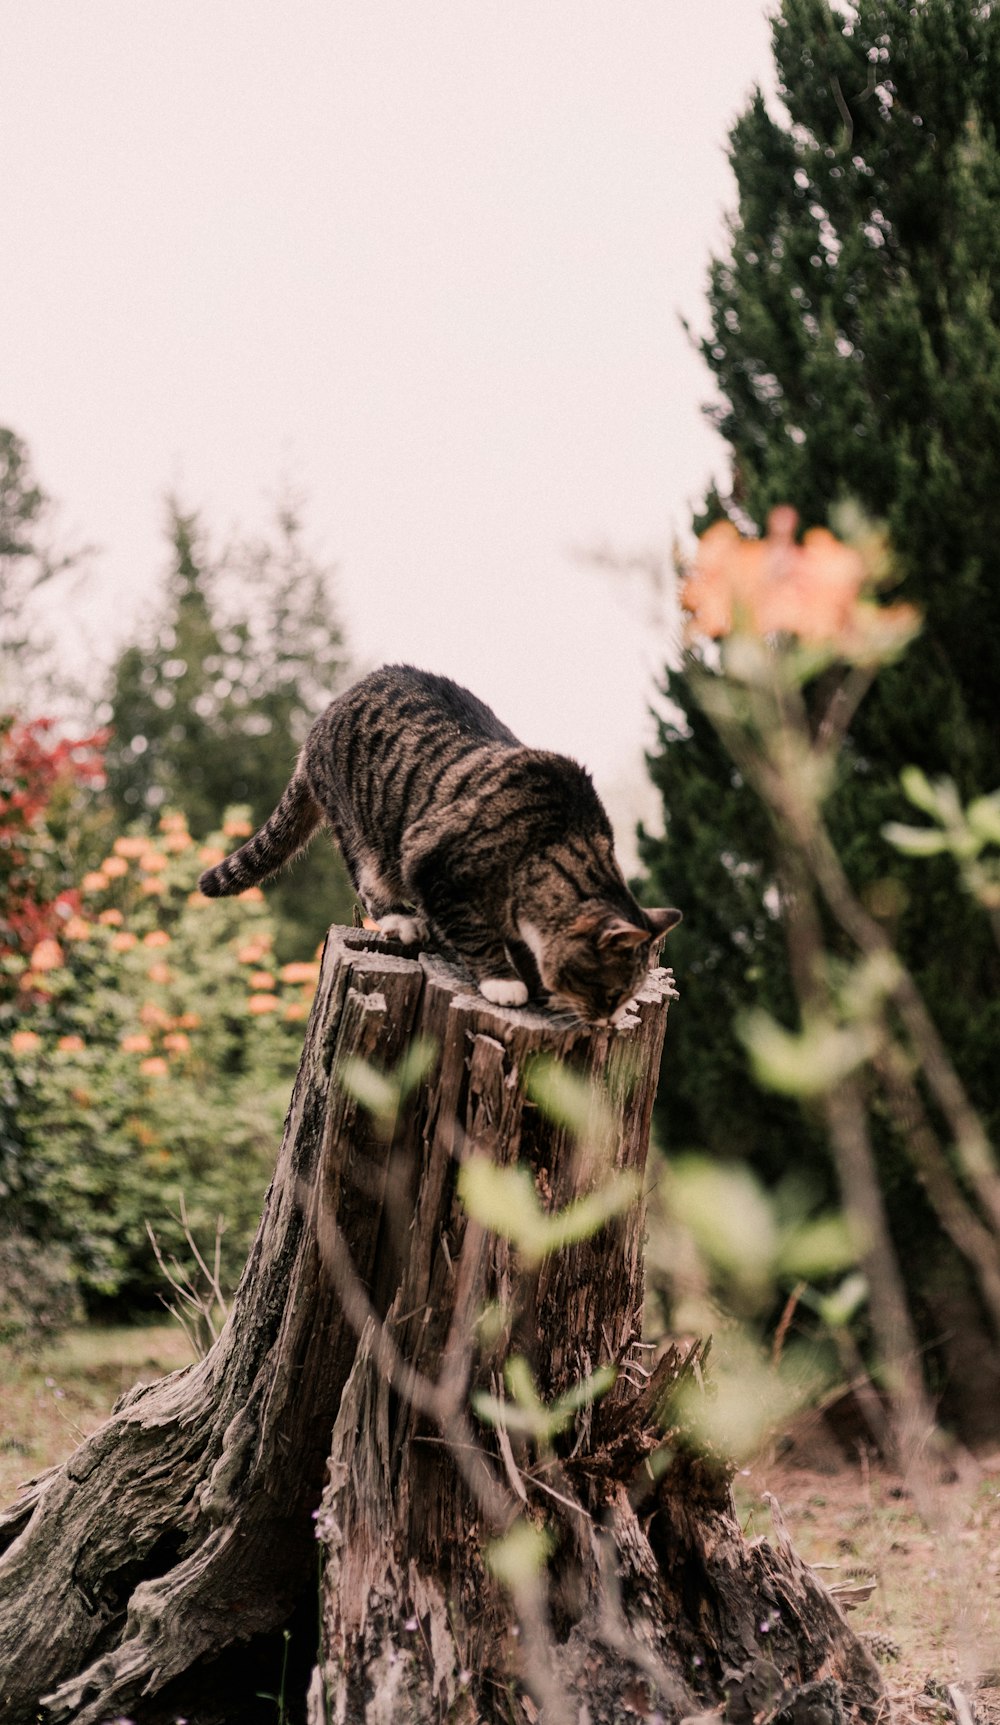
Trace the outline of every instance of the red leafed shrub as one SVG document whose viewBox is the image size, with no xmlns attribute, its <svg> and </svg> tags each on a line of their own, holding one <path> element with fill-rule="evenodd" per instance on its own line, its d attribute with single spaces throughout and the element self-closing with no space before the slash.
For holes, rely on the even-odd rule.
<svg viewBox="0 0 1000 1725">
<path fill-rule="evenodd" d="M 104 783 L 103 751 L 107 733 L 76 739 L 58 734 L 55 721 L 47 717 L 19 723 L 13 715 L 0 716 L 0 954 L 28 954 L 40 940 L 55 935 L 64 920 L 79 910 L 79 894 L 67 884 L 61 856 L 60 831 L 77 788 L 99 789 Z"/>
</svg>

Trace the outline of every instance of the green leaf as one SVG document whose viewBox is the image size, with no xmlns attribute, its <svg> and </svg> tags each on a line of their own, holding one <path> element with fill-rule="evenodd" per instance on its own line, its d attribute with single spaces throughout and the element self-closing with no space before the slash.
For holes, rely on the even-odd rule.
<svg viewBox="0 0 1000 1725">
<path fill-rule="evenodd" d="M 882 836 L 898 850 L 908 855 L 927 857 L 940 854 L 953 848 L 948 835 L 939 829 L 911 827 L 897 822 L 888 822 L 882 828 Z"/>
<path fill-rule="evenodd" d="M 742 1016 L 736 1028 L 747 1049 L 758 1082 L 778 1093 L 802 1097 L 817 1096 L 828 1091 L 871 1056 L 876 1042 L 874 1028 L 862 1024 L 840 1027 L 826 1019 L 814 1021 L 798 1034 L 786 1031 L 766 1013 L 758 1009 Z"/>
<path fill-rule="evenodd" d="M 940 802 L 938 791 L 921 769 L 914 765 L 907 765 L 900 774 L 900 782 L 907 798 L 917 807 L 934 818 L 939 818 Z"/>
<path fill-rule="evenodd" d="M 344 1061 L 338 1072 L 338 1080 L 342 1089 L 357 1101 L 382 1124 L 390 1123 L 395 1119 L 400 1100 L 399 1084 L 391 1077 L 379 1072 L 367 1062 L 359 1057 L 351 1057 Z"/>
<path fill-rule="evenodd" d="M 485 1155 L 474 1154 L 463 1164 L 458 1177 L 458 1192 L 469 1215 L 483 1226 L 511 1241 L 529 1261 L 536 1261 L 565 1246 L 592 1237 L 608 1220 L 628 1209 L 637 1198 L 640 1188 L 637 1176 L 623 1172 L 614 1174 L 600 1189 L 574 1200 L 562 1210 L 549 1215 L 541 1206 L 530 1171 L 523 1166 L 498 1167 Z"/>
<path fill-rule="evenodd" d="M 824 1322 L 832 1329 L 847 1327 L 867 1300 L 869 1291 L 867 1280 L 861 1272 L 857 1271 L 846 1277 L 834 1293 L 823 1296 L 816 1304 L 816 1308 Z"/>
<path fill-rule="evenodd" d="M 417 1037 L 408 1046 L 393 1074 L 401 1101 L 410 1095 L 422 1082 L 434 1066 L 437 1053 L 437 1044 L 432 1037 Z"/>
<path fill-rule="evenodd" d="M 526 1074 L 524 1087 L 527 1094 L 548 1118 L 568 1130 L 580 1139 L 608 1141 L 613 1132 L 614 1123 L 605 1099 L 595 1083 L 574 1072 L 558 1061 L 543 1057 L 533 1061 Z"/>
<path fill-rule="evenodd" d="M 773 1206 L 753 1173 L 741 1164 L 721 1164 L 703 1157 L 690 1156 L 678 1159 L 670 1165 L 664 1179 L 664 1197 L 668 1210 L 691 1236 L 702 1255 L 716 1268 L 745 1288 L 761 1287 L 770 1276 L 777 1243 Z"/>
<path fill-rule="evenodd" d="M 969 824 L 976 836 L 984 843 L 1000 845 L 1000 792 L 996 792 L 975 799 L 967 806 L 966 815 Z"/>
<path fill-rule="evenodd" d="M 842 1217 L 831 1214 L 801 1223 L 791 1228 L 781 1241 L 776 1257 L 776 1268 L 779 1274 L 814 1281 L 841 1271 L 853 1264 L 856 1256 L 848 1227 Z"/>
<path fill-rule="evenodd" d="M 554 1542 L 549 1532 L 522 1517 L 518 1519 L 503 1537 L 489 1543 L 484 1550 L 488 1567 L 499 1582 L 509 1590 L 515 1593 L 536 1579 L 554 1548 Z"/>
<path fill-rule="evenodd" d="M 507 1361 L 504 1373 L 509 1399 L 505 1400 L 485 1392 L 475 1392 L 471 1399 L 474 1412 L 481 1421 L 513 1433 L 530 1437 L 539 1443 L 547 1443 L 570 1426 L 576 1411 L 592 1404 L 606 1394 L 616 1381 L 617 1371 L 613 1364 L 601 1367 L 547 1405 L 539 1397 L 528 1362 L 520 1355 L 514 1355 Z"/>
</svg>

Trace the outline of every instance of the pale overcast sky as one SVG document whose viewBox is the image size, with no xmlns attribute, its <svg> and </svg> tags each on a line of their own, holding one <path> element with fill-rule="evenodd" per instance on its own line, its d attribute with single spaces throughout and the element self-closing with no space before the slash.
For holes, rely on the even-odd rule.
<svg viewBox="0 0 1000 1725">
<path fill-rule="evenodd" d="M 307 492 L 309 537 L 340 569 L 340 606 L 354 652 L 366 664 L 404 658 L 466 681 L 528 742 L 562 749 L 590 763 L 620 822 L 631 812 L 657 649 L 640 598 L 573 561 L 573 547 L 667 548 L 725 455 L 698 412 L 711 383 L 680 327 L 680 313 L 702 325 L 707 264 L 734 194 L 724 155 L 726 133 L 755 81 L 769 82 L 768 28 L 758 0 L 477 0 L 208 0 L 14 0 L 5 7 L 0 83 L 0 218 L 6 249 L 0 280 L 0 419 L 24 436 L 67 529 L 100 547 L 86 594 L 64 627 L 98 659 L 151 599 L 164 564 L 162 495 L 175 486 L 220 538 L 261 525 L 284 479 Z"/>
</svg>

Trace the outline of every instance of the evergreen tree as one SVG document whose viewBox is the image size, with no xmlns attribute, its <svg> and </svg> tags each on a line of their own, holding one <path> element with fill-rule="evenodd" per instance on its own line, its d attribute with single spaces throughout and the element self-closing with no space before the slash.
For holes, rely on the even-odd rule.
<svg viewBox="0 0 1000 1725">
<path fill-rule="evenodd" d="M 1000 1042 L 1000 964 L 981 913 L 964 896 L 948 859 L 903 863 L 880 838 L 883 822 L 911 814 L 899 788 L 899 771 L 910 762 L 954 777 L 965 799 L 1000 783 L 1000 473 L 1000 10 L 980 0 L 859 0 L 836 9 L 828 0 L 783 0 L 771 26 L 778 92 L 785 111 L 775 119 L 758 90 L 730 136 L 739 203 L 725 253 L 710 266 L 710 332 L 700 346 L 720 392 L 710 415 L 732 450 L 732 488 L 709 496 L 697 527 L 721 515 L 760 529 L 774 504 L 793 503 L 805 525 L 828 523 L 848 498 L 888 525 L 903 597 L 918 603 L 926 619 L 920 639 L 881 676 L 855 716 L 832 808 L 832 824 L 845 864 L 872 912 L 885 918 L 920 985 L 977 1105 L 1000 1137 L 995 1054 Z M 733 1011 L 758 1001 L 790 1022 L 792 998 L 779 914 L 781 885 L 767 827 L 711 728 L 694 707 L 682 669 L 666 678 L 679 717 L 663 725 L 652 773 L 665 801 L 666 837 L 644 845 L 655 888 L 685 909 L 686 922 L 671 943 L 685 998 L 672 1030 L 663 1122 L 670 1143 L 704 1142 L 723 1154 L 749 1154 L 769 1174 L 822 1155 L 797 1113 L 755 1090 L 732 1030 Z M 954 1262 L 931 1263 L 940 1243 L 901 1155 L 887 1144 L 885 1173 L 904 1261 L 919 1249 L 925 1285 L 953 1286 Z"/>
<path fill-rule="evenodd" d="M 27 445 L 12 429 L 0 425 L 0 700 L 6 710 L 23 701 L 25 694 L 37 684 L 44 684 L 45 660 L 49 644 L 41 628 L 35 599 L 39 589 L 77 564 L 84 552 L 57 549 L 53 535 L 54 504 L 37 480 Z"/>
<path fill-rule="evenodd" d="M 255 826 L 267 818 L 283 793 L 308 726 L 343 681 L 346 658 L 330 592 L 330 572 L 308 556 L 297 511 L 281 508 L 273 537 L 235 545 L 223 558 L 213 562 L 197 516 L 171 502 L 169 518 L 171 561 L 163 610 L 145 636 L 123 650 L 113 668 L 106 715 L 113 732 L 107 755 L 108 789 L 122 821 L 150 818 L 165 806 L 184 810 L 192 832 L 202 838 L 218 828 L 227 807 L 247 804 Z M 330 845 L 320 842 L 273 889 L 283 957 L 300 956 L 316 945 L 329 922 L 349 916 L 352 898 L 345 874 Z"/>
</svg>

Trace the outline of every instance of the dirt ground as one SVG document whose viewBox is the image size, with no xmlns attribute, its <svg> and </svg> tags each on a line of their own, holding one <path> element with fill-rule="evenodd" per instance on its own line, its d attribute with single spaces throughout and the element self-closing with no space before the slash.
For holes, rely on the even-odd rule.
<svg viewBox="0 0 1000 1725">
<path fill-rule="evenodd" d="M 769 1536 L 780 1521 L 800 1554 L 836 1594 L 880 1665 L 896 1720 L 916 1724 L 1000 1725 L 1000 1453 L 975 1457 L 954 1453 L 928 1458 L 909 1481 L 883 1464 L 872 1446 L 856 1435 L 837 1442 L 820 1416 L 810 1414 L 734 1479 L 737 1506 L 748 1538 Z M 970 1717 L 961 1719 L 963 1699 Z"/>
<path fill-rule="evenodd" d="M 737 1507 L 748 1538 L 766 1538 L 781 1524 L 804 1559 L 836 1593 L 881 1666 L 896 1725 L 1000 1725 L 1000 1453 L 978 1457 L 944 1456 L 929 1461 L 921 1477 L 909 1483 L 886 1467 L 857 1431 L 834 1430 L 819 1414 L 806 1416 L 733 1481 Z M 185 1335 L 172 1323 L 142 1328 L 86 1329 L 70 1333 L 31 1360 L 0 1353 L 0 1506 L 12 1500 L 21 1481 L 62 1460 L 103 1420 L 123 1390 L 190 1362 Z"/>
</svg>

